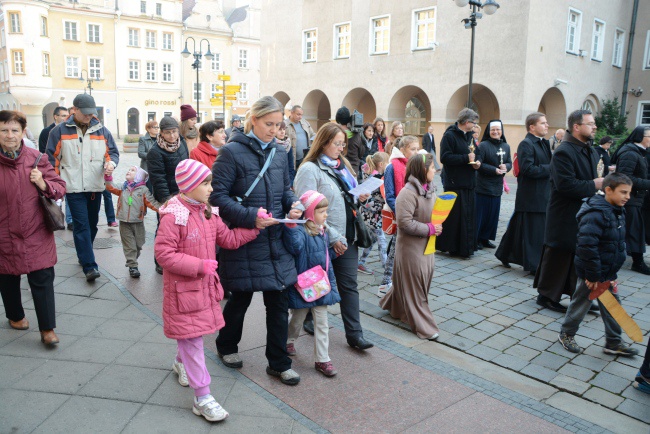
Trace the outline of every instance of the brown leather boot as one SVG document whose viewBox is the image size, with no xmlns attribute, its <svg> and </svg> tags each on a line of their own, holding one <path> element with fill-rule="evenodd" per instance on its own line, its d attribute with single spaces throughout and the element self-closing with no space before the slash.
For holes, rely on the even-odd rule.
<svg viewBox="0 0 650 434">
<path fill-rule="evenodd" d="M 49 345 L 53 345 L 59 343 L 59 339 L 52 329 L 39 332 L 41 333 L 41 340 L 44 344 Z"/>
<path fill-rule="evenodd" d="M 24 318 L 18 321 L 15 321 L 9 320 L 10 327 L 17 330 L 25 330 L 29 329 L 29 323 L 25 316 Z"/>
</svg>

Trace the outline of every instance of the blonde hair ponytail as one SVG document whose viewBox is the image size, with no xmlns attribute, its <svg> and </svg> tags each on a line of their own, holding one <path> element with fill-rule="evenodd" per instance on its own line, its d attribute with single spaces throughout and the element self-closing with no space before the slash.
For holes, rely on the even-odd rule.
<svg viewBox="0 0 650 434">
<path fill-rule="evenodd" d="M 254 102 L 250 110 L 250 115 L 245 119 L 244 133 L 247 134 L 252 130 L 252 118 L 254 117 L 258 119 L 272 113 L 281 112 L 279 113 L 284 113 L 284 109 L 281 103 L 275 98 L 271 96 L 265 96 Z"/>
</svg>

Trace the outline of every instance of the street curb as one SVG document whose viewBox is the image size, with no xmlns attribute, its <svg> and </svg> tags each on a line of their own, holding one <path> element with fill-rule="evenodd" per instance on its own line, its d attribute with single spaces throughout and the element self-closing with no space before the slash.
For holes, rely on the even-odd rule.
<svg viewBox="0 0 650 434">
<path fill-rule="evenodd" d="M 326 434 L 330 433 L 329 431 L 297 411 L 235 369 L 229 369 L 235 379 L 243 384 L 258 395 L 277 408 L 308 429 L 319 434 Z M 157 315 L 152 312 L 135 298 L 117 279 L 100 266 L 99 268 L 101 272 L 109 281 L 115 285 L 131 304 L 159 325 L 163 327 L 163 320 Z M 204 350 L 205 355 L 216 364 L 224 366 L 218 356 L 211 351 Z"/>
</svg>

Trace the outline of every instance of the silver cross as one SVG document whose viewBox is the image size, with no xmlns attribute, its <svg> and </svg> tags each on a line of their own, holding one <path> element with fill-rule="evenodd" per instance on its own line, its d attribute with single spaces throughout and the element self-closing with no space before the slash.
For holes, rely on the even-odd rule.
<svg viewBox="0 0 650 434">
<path fill-rule="evenodd" d="M 499 150 L 500 151 L 496 153 L 500 158 L 500 164 L 503 165 L 503 157 L 505 154 L 505 153 L 501 147 Z"/>
</svg>

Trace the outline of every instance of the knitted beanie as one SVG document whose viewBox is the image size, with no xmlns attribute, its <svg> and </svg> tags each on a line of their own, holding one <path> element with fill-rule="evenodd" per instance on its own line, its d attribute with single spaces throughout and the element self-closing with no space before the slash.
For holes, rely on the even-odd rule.
<svg viewBox="0 0 650 434">
<path fill-rule="evenodd" d="M 195 160 L 187 159 L 180 162 L 176 168 L 175 173 L 175 179 L 181 193 L 186 193 L 193 190 L 211 174 L 211 172 L 209 168 L 203 164 Z"/>
<path fill-rule="evenodd" d="M 178 124 L 177 120 L 170 116 L 164 116 L 159 123 L 160 131 L 168 130 L 172 129 L 179 128 L 179 124 Z"/>
<path fill-rule="evenodd" d="M 304 216 L 308 220 L 314 221 L 315 210 L 317 206 L 325 197 L 324 195 L 316 191 L 312 190 L 307 190 L 300 198 L 301 202 L 305 208 Z"/>
<path fill-rule="evenodd" d="M 181 105 L 180 110 L 181 122 L 186 120 L 189 119 L 197 117 L 197 113 L 193 108 L 191 105 L 184 104 L 186 105 Z"/>
</svg>

